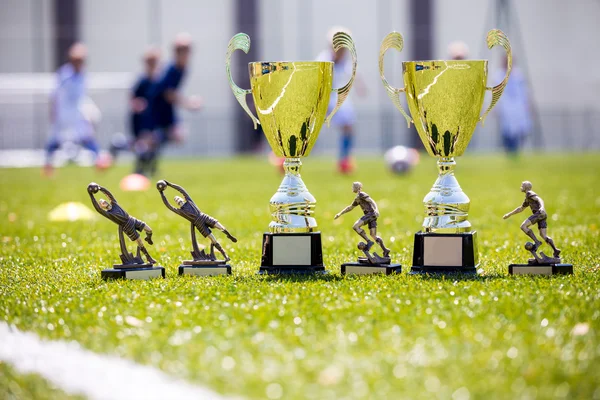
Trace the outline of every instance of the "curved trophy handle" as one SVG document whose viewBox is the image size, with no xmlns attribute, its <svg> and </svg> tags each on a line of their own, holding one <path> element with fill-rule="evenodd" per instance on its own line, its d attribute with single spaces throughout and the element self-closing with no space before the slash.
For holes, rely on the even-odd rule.
<svg viewBox="0 0 600 400">
<path fill-rule="evenodd" d="M 409 129 L 412 122 L 413 122 L 412 118 L 405 112 L 400 101 L 400 93 L 405 92 L 405 88 L 395 88 L 388 83 L 384 75 L 384 56 L 388 49 L 393 48 L 401 52 L 403 48 L 403 36 L 398 32 L 391 32 L 383 40 L 380 48 L 379 59 L 379 70 L 382 81 L 388 95 L 396 107 L 401 113 L 407 121 Z"/>
<path fill-rule="evenodd" d="M 234 95 L 239 103 L 253 121 L 254 125 L 254 129 L 256 129 L 258 124 L 260 124 L 259 120 L 255 117 L 249 108 L 246 101 L 246 95 L 251 94 L 252 93 L 251 89 L 243 89 L 236 85 L 232 78 L 230 64 L 231 56 L 235 50 L 241 49 L 247 54 L 250 48 L 250 39 L 248 35 L 244 33 L 238 33 L 231 38 L 228 45 L 228 49 L 226 55 L 226 70 L 228 77 L 230 86 Z"/>
<path fill-rule="evenodd" d="M 509 40 L 505 34 L 501 30 L 493 29 L 488 32 L 487 37 L 487 44 L 489 49 L 499 44 L 506 50 L 507 58 L 507 68 L 505 77 L 499 84 L 493 87 L 486 87 L 486 90 L 492 90 L 492 99 L 490 104 L 486 111 L 480 118 L 481 123 L 483 124 L 488 114 L 495 105 L 501 96 L 507 84 L 512 68 L 512 52 Z"/>
<path fill-rule="evenodd" d="M 350 35 L 344 32 L 336 32 L 333 37 L 333 50 L 336 52 L 342 48 L 348 48 L 352 57 L 352 74 L 348 82 L 343 86 L 341 88 L 333 89 L 338 94 L 336 105 L 327 117 L 325 121 L 328 127 L 330 126 L 330 122 L 332 118 L 339 109 L 348 96 L 354 81 L 356 72 L 357 62 L 357 56 L 354 43 Z"/>
</svg>

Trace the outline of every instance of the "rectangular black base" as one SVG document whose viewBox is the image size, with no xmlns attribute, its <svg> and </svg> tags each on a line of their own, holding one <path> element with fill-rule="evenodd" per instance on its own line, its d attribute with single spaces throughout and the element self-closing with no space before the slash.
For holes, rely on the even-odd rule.
<svg viewBox="0 0 600 400">
<path fill-rule="evenodd" d="M 543 275 L 547 276 L 573 274 L 573 266 L 570 264 L 544 264 L 540 265 L 518 264 L 509 264 L 509 275 Z"/>
<path fill-rule="evenodd" d="M 232 275 L 231 266 L 226 264 L 210 265 L 188 265 L 184 264 L 179 266 L 178 270 L 180 275 L 208 276 L 227 275 Z"/>
<path fill-rule="evenodd" d="M 394 273 L 400 274 L 402 269 L 401 264 L 370 264 L 355 262 L 345 263 L 341 265 L 341 275 L 358 275 L 377 274 L 381 274 L 390 275 Z"/>
<path fill-rule="evenodd" d="M 101 271 L 101 275 L 102 279 L 106 280 L 113 279 L 117 279 L 146 280 L 156 278 L 165 278 L 165 268 L 160 266 L 155 267 L 126 268 L 116 269 L 118 268 L 110 269 L 106 269 Z"/>
<path fill-rule="evenodd" d="M 435 233 L 419 232 L 415 234 L 414 241 L 413 264 L 410 274 L 430 273 L 433 274 L 476 274 L 478 265 L 477 235 L 475 231 L 470 232 L 452 234 L 444 233 Z"/>
<path fill-rule="evenodd" d="M 263 236 L 261 266 L 259 272 L 261 274 L 301 274 L 324 273 L 325 269 L 323 265 L 321 232 L 314 232 L 312 233 L 265 233 Z"/>
</svg>

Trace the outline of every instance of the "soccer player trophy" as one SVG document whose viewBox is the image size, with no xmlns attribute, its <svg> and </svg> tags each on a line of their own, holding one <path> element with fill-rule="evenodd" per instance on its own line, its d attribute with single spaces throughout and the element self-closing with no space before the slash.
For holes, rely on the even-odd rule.
<svg viewBox="0 0 600 400">
<path fill-rule="evenodd" d="M 194 260 L 185 260 L 179 267 L 179 275 L 196 275 L 211 276 L 216 275 L 231 274 L 231 266 L 227 264 L 230 259 L 221 245 L 216 239 L 210 228 L 215 228 L 221 231 L 233 242 L 237 242 L 236 238 L 232 236 L 222 224 L 214 218 L 202 212 L 197 206 L 185 190 L 179 185 L 163 180 L 159 180 L 156 186 L 166 207 L 178 215 L 186 219 L 190 222 L 192 248 L 191 254 Z M 207 255 L 204 249 L 200 250 L 196 238 L 196 230 L 211 241 L 210 253 Z M 170 204 L 164 193 L 167 187 L 171 187 L 180 193 L 183 197 L 175 195 L 174 200 L 177 206 L 174 206 Z M 214 252 L 215 247 L 224 257 L 223 261 L 217 259 Z"/>
<path fill-rule="evenodd" d="M 356 195 L 354 201 L 333 217 L 335 219 L 359 206 L 362 210 L 364 215 L 355 222 L 352 229 L 366 242 L 359 242 L 358 249 L 364 253 L 365 257 L 359 257 L 357 262 L 344 263 L 341 267 L 341 271 L 342 275 L 349 274 L 366 274 L 383 273 L 387 275 L 401 272 L 401 264 L 391 264 L 390 250 L 386 247 L 382 238 L 377 235 L 377 220 L 379 216 L 379 210 L 375 201 L 366 193 L 362 191 L 363 185 L 359 182 L 353 182 L 352 190 Z M 382 249 L 382 256 L 369 252 L 375 243 Z M 365 231 L 361 226 L 368 225 L 370 237 L 374 240 L 371 240 Z"/>
<path fill-rule="evenodd" d="M 502 219 L 507 219 L 513 215 L 522 212 L 528 207 L 531 209 L 532 215 L 523 221 L 520 228 L 534 242 L 526 242 L 524 247 L 532 254 L 533 258 L 528 260 L 528 264 L 509 264 L 509 274 L 555 275 L 556 274 L 573 274 L 573 266 L 570 264 L 562 264 L 560 257 L 561 250 L 557 248 L 552 238 L 547 235 L 547 215 L 544 202 L 532 189 L 533 185 L 528 180 L 521 183 L 521 192 L 525 193 L 525 198 L 521 206 L 504 215 Z M 530 227 L 537 224 L 542 239 L 552 248 L 553 252 L 552 258 L 541 252 L 538 256 L 537 251 L 542 244 Z"/>
<path fill-rule="evenodd" d="M 469 143 L 478 121 L 483 122 L 500 97 L 507 83 L 512 65 L 512 53 L 508 38 L 499 30 L 490 30 L 487 35 L 487 44 L 490 49 L 499 44 L 506 50 L 508 63 L 506 75 L 500 84 L 487 88 L 487 60 L 447 60 L 403 62 L 404 88 L 393 88 L 384 77 L 384 54 L 391 48 L 401 51 L 403 47 L 403 39 L 400 33 L 394 32 L 387 35 L 381 45 L 379 59 L 380 75 L 389 97 L 408 122 L 408 127 L 412 121 L 428 153 L 438 158 L 439 175 L 431 190 L 424 198 L 425 216 L 421 231 L 415 234 L 412 273 L 477 273 L 478 262 L 477 236 L 468 219 L 470 201 L 459 185 L 454 173 L 455 163 L 454 158 L 463 154 Z M 480 114 L 486 90 L 492 91 L 491 104 L 480 118 Z M 400 102 L 400 94 L 405 92 L 412 119 L 404 110 Z"/>
<path fill-rule="evenodd" d="M 275 155 L 286 158 L 283 164 L 285 175 L 277 191 L 269 201 L 272 218 L 268 233 L 263 234 L 262 259 L 259 273 L 307 273 L 324 272 L 321 241 L 321 235 L 317 228 L 317 222 L 313 215 L 316 202 L 315 197 L 309 192 L 300 176 L 302 157 L 308 156 L 317 139 L 324 120 L 328 123 L 347 97 L 353 83 L 356 69 L 356 54 L 354 43 L 348 34 L 339 31 L 333 38 L 333 47 L 336 52 L 345 47 L 351 52 L 353 66 L 352 76 L 346 85 L 338 89 L 332 88 L 333 62 L 302 61 L 282 62 L 249 62 L 250 90 L 242 89 L 235 84 L 231 76 L 230 61 L 233 51 L 240 49 L 247 53 L 250 47 L 250 38 L 245 33 L 238 33 L 230 40 L 226 57 L 226 68 L 231 88 L 237 100 L 253 121 L 255 129 L 259 123 Z M 326 118 L 330 95 L 333 90 L 337 96 L 336 106 Z M 246 104 L 247 94 L 252 94 L 258 117 L 254 116 Z"/>
<path fill-rule="evenodd" d="M 156 262 L 149 254 L 138 232 L 145 232 L 146 236 L 144 240 L 152 245 L 152 229 L 144 222 L 129 215 L 120 205 L 109 190 L 93 182 L 88 185 L 87 189 L 94 207 L 98 213 L 120 226 L 118 231 L 121 253 L 120 257 L 123 264 L 115 264 L 112 269 L 108 269 L 102 270 L 101 275 L 102 279 L 116 279 L 120 278 L 129 279 L 147 279 L 159 277 L 165 278 L 165 268 L 158 266 L 155 267 Z M 136 256 L 129 252 L 125 243 L 124 233 L 133 241 L 137 243 L 137 252 Z M 94 195 L 99 192 L 104 193 L 109 200 L 101 199 L 97 202 Z M 147 262 L 142 261 L 141 252 L 146 257 Z"/>
</svg>

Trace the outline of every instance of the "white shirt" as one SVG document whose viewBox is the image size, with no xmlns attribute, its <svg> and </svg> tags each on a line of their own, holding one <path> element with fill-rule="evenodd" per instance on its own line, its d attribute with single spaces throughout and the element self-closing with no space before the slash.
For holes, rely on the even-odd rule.
<svg viewBox="0 0 600 400">
<path fill-rule="evenodd" d="M 352 62 L 348 52 L 339 62 L 334 62 L 333 71 L 333 88 L 339 88 L 348 83 L 348 82 L 352 75 Z M 334 54 L 332 50 L 323 50 L 317 57 L 317 61 L 333 62 L 333 56 Z M 347 106 L 345 107 L 352 108 L 352 103 L 350 95 L 343 103 L 342 107 Z M 333 102 L 333 106 L 335 106 L 337 99 L 337 95 L 333 92 L 330 98 L 330 107 Z"/>
<path fill-rule="evenodd" d="M 497 104 L 497 110 L 500 120 L 500 125 L 505 134 L 512 136 L 518 136 L 527 134 L 532 129 L 532 122 L 529 110 L 529 94 L 525 77 L 520 69 L 513 67 L 507 84 L 502 95 Z M 503 69 L 498 71 L 494 78 L 494 82 L 500 82 L 504 77 L 506 71 Z"/>
<path fill-rule="evenodd" d="M 52 94 L 55 106 L 56 118 L 59 123 L 72 122 L 83 118 L 80 108 L 86 95 L 85 73 L 81 72 L 76 72 L 71 64 L 67 63 L 60 67 L 57 72 L 57 85 Z"/>
</svg>

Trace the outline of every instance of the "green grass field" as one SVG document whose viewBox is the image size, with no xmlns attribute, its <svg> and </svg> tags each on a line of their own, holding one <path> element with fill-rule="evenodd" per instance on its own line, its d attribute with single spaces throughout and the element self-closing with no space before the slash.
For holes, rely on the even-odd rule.
<svg viewBox="0 0 600 400">
<path fill-rule="evenodd" d="M 158 177 L 182 184 L 203 210 L 221 221 L 240 240 L 236 245 L 217 233 L 231 256 L 234 273 L 231 277 L 195 278 L 177 276 L 178 263 L 189 256 L 189 224 L 165 208 L 155 188 L 143 193 L 120 192 L 117 182 L 130 168 L 122 165 L 102 174 L 90 168 L 63 168 L 53 180 L 41 179 L 39 169 L 0 170 L 0 319 L 49 339 L 74 340 L 94 352 L 119 355 L 224 393 L 258 399 L 409 398 L 469 399 L 558 398 L 600 399 L 600 154 L 544 154 L 510 160 L 498 155 L 480 155 L 458 158 L 457 177 L 471 200 L 470 221 L 478 232 L 482 274 L 472 279 L 409 276 L 413 237 L 422 222 L 422 199 L 436 179 L 435 160 L 426 156 L 410 175 L 395 176 L 386 171 L 380 159 L 359 159 L 359 170 L 350 178 L 336 175 L 332 159 L 307 158 L 304 162 L 303 179 L 318 201 L 316 214 L 323 236 L 323 248 L 329 275 L 314 277 L 257 277 L 262 234 L 269 224 L 268 201 L 280 182 L 280 174 L 262 158 L 165 162 Z M 111 189 L 126 211 L 150 224 L 155 233 L 150 252 L 167 270 L 166 280 L 103 282 L 99 270 L 118 262 L 117 226 L 99 216 L 92 224 L 47 222 L 48 211 L 64 201 L 89 202 L 85 186 L 93 180 Z M 554 278 L 508 277 L 508 263 L 525 261 L 529 257 L 523 247 L 527 237 L 518 229 L 527 212 L 502 221 L 502 215 L 522 203 L 519 185 L 525 178 L 534 182 L 534 190 L 545 200 L 549 218 L 548 233 L 563 250 L 563 261 L 574 264 L 575 275 Z M 366 191 L 378 202 L 381 213 L 379 232 L 391 247 L 394 261 L 402 263 L 403 273 L 396 276 L 341 277 L 338 265 L 356 258 L 358 237 L 350 228 L 361 213 L 358 209 L 333 222 L 333 215 L 352 201 L 351 181 L 362 180 Z M 18 374 L 7 365 L 0 365 L 0 398 L 59 398 L 65 395 L 37 376 Z"/>
</svg>

